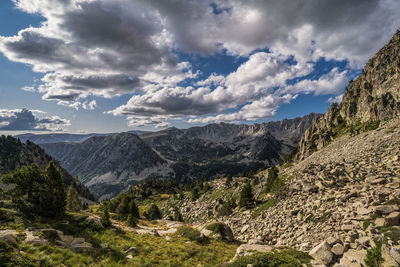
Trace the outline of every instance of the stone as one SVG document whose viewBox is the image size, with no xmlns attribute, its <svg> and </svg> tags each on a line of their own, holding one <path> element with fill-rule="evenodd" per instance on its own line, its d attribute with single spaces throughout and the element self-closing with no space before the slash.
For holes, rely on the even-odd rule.
<svg viewBox="0 0 400 267">
<path fill-rule="evenodd" d="M 213 233 L 213 231 L 206 229 L 202 229 L 201 231 L 201 235 L 202 234 L 207 237 L 212 235 Z"/>
<path fill-rule="evenodd" d="M 38 235 L 34 235 L 33 232 L 29 231 L 24 232 L 26 233 L 25 243 L 30 244 L 38 245 L 39 246 L 49 244 L 49 242 Z"/>
<path fill-rule="evenodd" d="M 394 212 L 390 213 L 387 217 L 386 215 L 385 219 L 388 226 L 395 226 L 399 224 L 400 218 L 400 212 Z"/>
<path fill-rule="evenodd" d="M 331 247 L 329 245 L 326 241 L 324 241 L 312 249 L 309 253 L 309 255 L 313 257 L 316 260 L 323 264 L 328 265 L 329 265 L 333 258 L 333 255 L 331 251 Z"/>
<path fill-rule="evenodd" d="M 13 230 L 1 230 L 0 233 L 0 240 L 10 245 L 16 245 L 17 243 L 16 236 L 18 233 L 17 231 Z"/>
<path fill-rule="evenodd" d="M 91 250 L 93 248 L 91 244 L 87 242 L 85 242 L 81 243 L 71 244 L 71 249 L 79 252 L 82 252 Z"/>
<path fill-rule="evenodd" d="M 338 256 L 343 255 L 345 247 L 344 249 L 344 246 L 338 243 L 337 243 L 334 245 L 333 246 L 331 250 L 332 253 Z"/>
<path fill-rule="evenodd" d="M 340 261 L 340 264 L 344 266 L 355 267 L 361 267 L 365 266 L 365 262 L 364 261 L 366 257 L 367 253 L 366 250 L 357 250 L 351 249 L 349 250 L 343 254 L 343 256 Z"/>
<path fill-rule="evenodd" d="M 395 205 L 380 205 L 375 207 L 375 212 L 377 212 L 379 214 L 389 214 L 393 212 L 398 210 L 398 207 Z"/>
<path fill-rule="evenodd" d="M 258 244 L 262 244 L 263 243 L 262 240 L 258 239 L 249 239 L 247 243 L 251 245 Z"/>
<path fill-rule="evenodd" d="M 390 255 L 390 251 L 387 245 L 386 244 L 382 244 L 381 253 L 383 260 L 384 260 L 382 265 L 383 267 L 387 267 L 398 266 L 398 265 L 394 258 Z"/>
<path fill-rule="evenodd" d="M 249 225 L 244 225 L 240 231 L 241 234 L 245 233 L 247 231 L 249 227 Z"/>
<path fill-rule="evenodd" d="M 238 257 L 246 256 L 254 254 L 256 252 L 266 253 L 267 252 L 271 252 L 273 248 L 271 246 L 265 245 L 256 244 L 252 245 L 248 244 L 243 244 L 239 246 L 236 251 L 235 258 Z"/>
<path fill-rule="evenodd" d="M 354 225 L 342 225 L 341 230 L 346 231 L 352 231 L 354 229 Z"/>
<path fill-rule="evenodd" d="M 375 226 L 378 227 L 384 227 L 386 224 L 386 222 L 385 218 L 377 218 L 375 221 Z"/>
<path fill-rule="evenodd" d="M 366 215 L 371 213 L 372 211 L 370 209 L 362 207 L 358 207 L 360 208 L 357 208 L 357 214 L 360 215 Z"/>
<path fill-rule="evenodd" d="M 137 248 L 132 246 L 133 247 L 129 247 L 125 252 L 126 254 L 131 253 L 136 253 L 137 252 Z"/>
<path fill-rule="evenodd" d="M 390 254 L 393 259 L 399 264 L 400 264 L 400 246 L 395 246 L 390 249 Z"/>
</svg>

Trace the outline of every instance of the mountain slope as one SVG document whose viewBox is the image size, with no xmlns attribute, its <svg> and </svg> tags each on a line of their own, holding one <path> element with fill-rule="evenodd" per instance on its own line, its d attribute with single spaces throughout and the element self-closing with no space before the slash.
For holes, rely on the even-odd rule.
<svg viewBox="0 0 400 267">
<path fill-rule="evenodd" d="M 14 138 L 10 136 L 0 136 L 0 176 L 8 173 L 14 170 L 14 169 L 33 164 L 37 164 L 42 169 L 46 167 L 47 165 L 53 158 L 47 154 L 45 152 L 42 148 L 35 144 L 29 141 L 24 144 L 18 139 Z M 91 200 L 95 200 L 94 195 L 77 179 L 73 177 L 63 168 L 61 168 L 61 174 L 62 172 L 64 182 L 66 186 L 73 185 L 81 196 Z M 57 161 L 56 166 L 61 166 Z"/>
<path fill-rule="evenodd" d="M 71 173 L 78 176 L 86 185 L 102 199 L 114 196 L 124 190 L 130 185 L 147 178 L 167 178 L 182 182 L 207 177 L 211 178 L 222 173 L 236 174 L 270 166 L 278 162 L 284 154 L 290 152 L 297 143 L 301 135 L 321 114 L 311 114 L 300 118 L 252 125 L 218 124 L 212 124 L 202 127 L 196 127 L 185 129 L 170 128 L 159 132 L 145 133 L 139 136 L 127 133 L 116 134 L 108 136 L 94 136 L 81 143 L 64 143 L 42 144 L 43 148 L 51 155 L 61 162 L 63 166 Z"/>
<path fill-rule="evenodd" d="M 382 48 L 373 58 L 369 60 L 359 77 L 350 83 L 346 90 L 340 105 L 332 105 L 326 114 L 321 118 L 309 129 L 305 133 L 299 145 L 299 152 L 296 159 L 303 159 L 307 157 L 316 150 L 320 149 L 327 144 L 334 138 L 344 132 L 353 132 L 367 129 L 376 128 L 380 122 L 387 121 L 400 115 L 400 31 L 397 31 L 389 43 Z"/>
<path fill-rule="evenodd" d="M 98 195 L 103 197 L 109 197 L 129 186 L 129 182 L 141 180 L 152 175 L 153 172 L 161 173 L 168 170 L 165 165 L 166 162 L 161 158 L 147 145 L 136 135 L 128 133 L 121 133 L 108 136 L 98 136 L 92 137 L 81 143 L 66 143 L 42 144 L 42 147 L 53 156 L 62 162 L 63 167 L 73 174 L 79 176 L 82 181 L 94 192 Z"/>
</svg>

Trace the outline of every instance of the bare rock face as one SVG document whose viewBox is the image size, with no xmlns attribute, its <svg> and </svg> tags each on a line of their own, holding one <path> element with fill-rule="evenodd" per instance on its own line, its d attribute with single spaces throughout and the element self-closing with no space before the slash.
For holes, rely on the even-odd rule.
<svg viewBox="0 0 400 267">
<path fill-rule="evenodd" d="M 360 129 L 379 126 L 379 122 L 386 121 L 400 116 L 400 31 L 397 31 L 390 42 L 381 49 L 373 58 L 369 60 L 361 74 L 358 78 L 350 82 L 346 90 L 340 105 L 334 104 L 328 109 L 328 112 L 306 131 L 299 145 L 299 150 L 296 159 L 301 160 L 307 157 L 315 151 L 320 149 L 327 144 L 347 127 L 353 127 L 356 131 Z"/>
</svg>

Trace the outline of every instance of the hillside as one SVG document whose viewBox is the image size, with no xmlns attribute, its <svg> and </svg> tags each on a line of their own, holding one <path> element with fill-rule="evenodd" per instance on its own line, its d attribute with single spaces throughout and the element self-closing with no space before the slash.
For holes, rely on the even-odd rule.
<svg viewBox="0 0 400 267">
<path fill-rule="evenodd" d="M 332 105 L 326 114 L 321 118 L 310 128 L 305 133 L 300 142 L 297 159 L 303 159 L 307 157 L 316 150 L 320 149 L 327 144 L 337 136 L 346 133 L 353 133 L 365 129 L 378 127 L 380 122 L 384 122 L 399 116 L 400 112 L 400 31 L 397 31 L 389 43 L 382 48 L 375 56 L 368 61 L 360 76 L 350 82 L 339 105 Z"/>
<path fill-rule="evenodd" d="M 91 137 L 82 142 L 46 143 L 41 145 L 48 153 L 61 162 L 62 166 L 74 175 L 79 176 L 82 182 L 87 186 L 101 199 L 110 198 L 125 190 L 131 185 L 148 178 L 167 178 L 182 182 L 190 182 L 196 179 L 208 177 L 212 178 L 222 173 L 238 174 L 242 172 L 255 171 L 276 164 L 283 156 L 291 151 L 298 142 L 303 133 L 321 114 L 311 114 L 300 118 L 252 125 L 218 124 L 212 124 L 202 127 L 194 127 L 187 129 L 170 128 L 159 132 L 143 133 L 139 136 L 128 133 Z"/>
<path fill-rule="evenodd" d="M 53 158 L 47 154 L 45 152 L 42 148 L 35 144 L 29 141 L 25 144 L 18 139 L 14 138 L 10 136 L 0 136 L 0 177 L 3 175 L 23 166 L 27 166 L 33 164 L 37 164 L 40 168 L 44 168 Z M 81 196 L 91 200 L 95 200 L 94 196 L 78 179 L 71 176 L 64 168 L 60 168 L 62 173 L 64 182 L 66 186 L 73 185 Z M 56 166 L 60 166 L 58 162 L 56 162 Z"/>
</svg>

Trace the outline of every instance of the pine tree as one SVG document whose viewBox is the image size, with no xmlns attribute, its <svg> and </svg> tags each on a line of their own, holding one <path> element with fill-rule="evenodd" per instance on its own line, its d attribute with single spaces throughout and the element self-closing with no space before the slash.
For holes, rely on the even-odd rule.
<svg viewBox="0 0 400 267">
<path fill-rule="evenodd" d="M 131 214 L 129 214 L 128 217 L 127 221 L 127 225 L 133 227 L 137 226 L 137 218 L 135 217 Z"/>
<path fill-rule="evenodd" d="M 241 207 L 250 208 L 253 204 L 254 200 L 253 197 L 252 188 L 249 180 L 247 180 L 247 181 L 242 189 L 240 193 L 239 202 L 239 206 Z"/>
<path fill-rule="evenodd" d="M 103 210 L 103 213 L 101 214 L 100 221 L 104 228 L 109 228 L 112 224 L 110 220 L 110 218 L 108 208 L 106 205 Z"/>
<path fill-rule="evenodd" d="M 134 200 L 132 199 L 129 205 L 130 209 L 130 214 L 127 216 L 131 215 L 135 217 L 136 218 L 140 218 L 139 210 Z"/>
<path fill-rule="evenodd" d="M 178 208 L 175 208 L 174 211 L 174 215 L 173 220 L 176 221 L 183 222 L 183 218 L 181 213 L 180 212 Z"/>
<path fill-rule="evenodd" d="M 68 190 L 67 197 L 67 207 L 66 205 L 67 210 L 73 211 L 77 211 L 81 210 L 82 207 L 82 203 L 80 199 L 79 195 L 75 188 L 71 185 Z"/>
<path fill-rule="evenodd" d="M 160 210 L 156 204 L 152 204 L 150 208 L 144 213 L 144 215 L 148 220 L 152 220 L 161 219 L 162 215 Z"/>
<path fill-rule="evenodd" d="M 47 209 L 50 216 L 57 216 L 55 217 L 61 216 L 65 214 L 66 200 L 66 196 L 62 176 L 60 171 L 54 164 L 52 160 L 47 166 L 45 170 L 47 181 L 48 188 L 47 193 L 49 194 L 48 199 L 49 203 L 41 203 L 45 205 L 42 209 Z"/>
<path fill-rule="evenodd" d="M 126 218 L 130 213 L 130 207 L 127 198 L 123 198 L 120 202 L 116 210 L 116 213 L 122 217 L 122 218 Z"/>
</svg>

